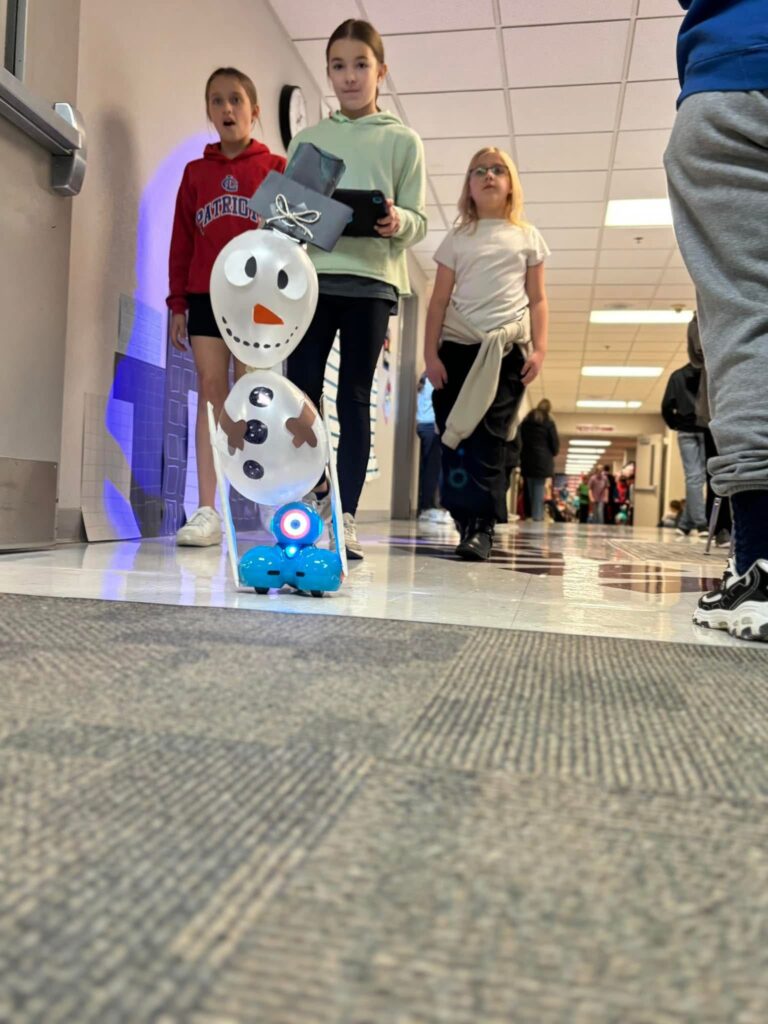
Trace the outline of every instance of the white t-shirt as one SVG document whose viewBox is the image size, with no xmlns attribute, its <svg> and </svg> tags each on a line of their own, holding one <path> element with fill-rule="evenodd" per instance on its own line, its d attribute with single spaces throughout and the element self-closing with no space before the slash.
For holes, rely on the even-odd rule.
<svg viewBox="0 0 768 1024">
<path fill-rule="evenodd" d="M 500 219 L 479 219 L 474 230 L 451 230 L 435 252 L 434 259 L 455 272 L 455 284 L 451 300 L 458 311 L 477 328 L 483 331 L 491 331 L 519 318 L 529 303 L 525 288 L 526 273 L 529 267 L 540 264 L 551 253 L 539 231 L 532 225 L 520 227 Z"/>
</svg>

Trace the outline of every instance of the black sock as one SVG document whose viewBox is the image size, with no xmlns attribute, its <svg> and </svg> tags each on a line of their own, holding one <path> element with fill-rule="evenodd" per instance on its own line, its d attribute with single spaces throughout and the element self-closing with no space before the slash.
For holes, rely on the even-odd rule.
<svg viewBox="0 0 768 1024">
<path fill-rule="evenodd" d="M 740 575 L 744 573 L 759 559 L 768 559 L 768 490 L 747 490 L 731 495 L 735 536 L 735 550 L 736 570 Z"/>
</svg>

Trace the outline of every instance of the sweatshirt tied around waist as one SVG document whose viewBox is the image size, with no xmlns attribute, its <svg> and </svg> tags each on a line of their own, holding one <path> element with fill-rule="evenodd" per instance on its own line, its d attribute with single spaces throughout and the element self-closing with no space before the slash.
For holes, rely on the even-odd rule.
<svg viewBox="0 0 768 1024">
<path fill-rule="evenodd" d="M 443 340 L 464 344 L 479 344 L 479 350 L 448 417 L 441 441 L 448 447 L 454 449 L 473 432 L 491 405 L 498 389 L 501 361 L 517 343 L 527 351 L 531 338 L 530 313 L 526 306 L 519 318 L 489 332 L 482 331 L 470 323 L 450 302 L 446 309 L 443 327 Z"/>
</svg>

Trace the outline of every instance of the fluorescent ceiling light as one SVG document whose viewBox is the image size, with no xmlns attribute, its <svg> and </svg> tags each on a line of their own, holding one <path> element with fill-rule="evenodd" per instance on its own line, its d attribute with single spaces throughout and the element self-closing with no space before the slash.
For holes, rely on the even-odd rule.
<svg viewBox="0 0 768 1024">
<path fill-rule="evenodd" d="M 693 316 L 693 310 L 645 310 L 615 309 L 613 310 L 591 310 L 590 315 L 590 323 L 597 324 L 679 324 L 683 325 L 689 323 Z"/>
<path fill-rule="evenodd" d="M 635 409 L 642 407 L 642 401 L 599 400 L 579 400 L 576 404 L 578 408 L 627 409 L 625 408 Z"/>
<path fill-rule="evenodd" d="M 571 439 L 569 442 L 569 446 L 574 447 L 586 447 L 592 450 L 602 449 L 610 447 L 611 442 L 595 441 L 579 439 Z"/>
<path fill-rule="evenodd" d="M 673 224 L 670 204 L 668 198 L 660 199 L 612 200 L 608 202 L 605 221 L 605 226 L 611 227 L 642 226 L 665 226 Z"/>
<path fill-rule="evenodd" d="M 651 378 L 660 376 L 663 371 L 663 367 L 626 366 L 582 366 L 581 375 L 588 377 L 617 377 L 640 378 Z"/>
</svg>

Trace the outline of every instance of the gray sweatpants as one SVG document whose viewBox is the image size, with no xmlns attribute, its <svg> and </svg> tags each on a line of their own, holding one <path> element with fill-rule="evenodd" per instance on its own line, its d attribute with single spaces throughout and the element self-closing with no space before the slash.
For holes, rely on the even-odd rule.
<svg viewBox="0 0 768 1024">
<path fill-rule="evenodd" d="M 702 93 L 691 95 L 681 105 L 664 159 L 676 234 L 684 261 L 696 287 L 700 328 L 708 381 L 712 431 L 719 455 L 709 462 L 713 488 L 721 496 L 748 490 L 768 490 L 768 91 Z"/>
</svg>

